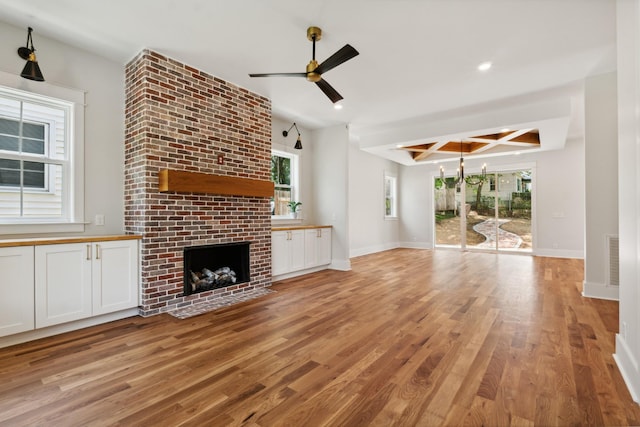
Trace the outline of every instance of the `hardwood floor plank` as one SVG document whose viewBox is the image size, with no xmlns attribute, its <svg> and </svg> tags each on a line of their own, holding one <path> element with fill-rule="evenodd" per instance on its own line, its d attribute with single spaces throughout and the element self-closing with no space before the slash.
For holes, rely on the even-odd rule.
<svg viewBox="0 0 640 427">
<path fill-rule="evenodd" d="M 352 259 L 352 272 L 327 270 L 275 283 L 269 295 L 181 321 L 166 314 L 145 318 L 129 318 L 0 350 L 0 426 L 129 426 L 134 425 L 363 426 L 509 425 L 513 426 L 588 425 L 639 425 L 640 409 L 631 398 L 612 357 L 618 324 L 618 303 L 584 298 L 580 293 L 584 266 L 582 260 L 468 252 L 397 249 Z"/>
</svg>

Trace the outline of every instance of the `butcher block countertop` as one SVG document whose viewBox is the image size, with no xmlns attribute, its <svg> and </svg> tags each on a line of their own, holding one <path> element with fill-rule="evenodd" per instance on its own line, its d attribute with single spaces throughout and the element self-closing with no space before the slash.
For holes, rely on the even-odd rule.
<svg viewBox="0 0 640 427">
<path fill-rule="evenodd" d="M 34 238 L 12 239 L 0 240 L 0 247 L 30 246 L 75 243 L 84 243 L 108 241 L 127 240 L 132 240 L 141 239 L 142 235 L 109 235 L 105 236 L 88 236 L 66 237 L 50 237 Z"/>
<path fill-rule="evenodd" d="M 295 225 L 291 225 L 291 226 L 272 227 L 272 231 L 277 231 L 298 230 L 310 229 L 327 228 L 332 228 L 332 226 L 330 225 L 298 225 L 300 226 Z"/>
</svg>

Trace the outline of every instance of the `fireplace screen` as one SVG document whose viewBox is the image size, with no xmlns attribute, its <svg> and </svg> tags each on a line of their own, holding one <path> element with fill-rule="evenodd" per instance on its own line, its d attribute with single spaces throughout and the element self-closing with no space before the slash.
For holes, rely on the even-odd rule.
<svg viewBox="0 0 640 427">
<path fill-rule="evenodd" d="M 250 281 L 249 242 L 240 242 L 189 247 L 184 248 L 184 294 L 186 295 L 229 286 Z"/>
</svg>

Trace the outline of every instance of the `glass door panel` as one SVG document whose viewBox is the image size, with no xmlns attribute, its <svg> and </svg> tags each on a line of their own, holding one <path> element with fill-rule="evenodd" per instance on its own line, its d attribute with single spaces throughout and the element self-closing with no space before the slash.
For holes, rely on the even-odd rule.
<svg viewBox="0 0 640 427">
<path fill-rule="evenodd" d="M 497 188 L 498 202 L 497 219 L 499 226 L 498 233 L 498 250 L 513 251 L 531 251 L 532 247 L 531 218 L 531 170 L 516 170 L 518 171 L 500 173 L 497 177 Z"/>
<path fill-rule="evenodd" d="M 495 215 L 495 192 L 490 184 L 493 182 L 491 175 L 470 175 L 465 178 L 466 184 L 466 203 L 468 207 L 467 222 L 467 247 L 481 249 L 496 249 L 495 228 L 496 230 Z"/>
<path fill-rule="evenodd" d="M 461 231 L 460 202 L 460 190 L 455 186 L 456 177 L 445 177 L 444 179 L 436 178 L 434 186 L 435 234 L 435 245 L 449 247 L 462 247 Z"/>
</svg>

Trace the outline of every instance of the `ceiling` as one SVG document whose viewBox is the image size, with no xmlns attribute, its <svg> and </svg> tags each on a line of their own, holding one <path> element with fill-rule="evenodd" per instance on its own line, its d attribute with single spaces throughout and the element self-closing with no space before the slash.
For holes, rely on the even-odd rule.
<svg viewBox="0 0 640 427">
<path fill-rule="evenodd" d="M 615 70 L 615 1 L 608 0 L 203 0 L 19 0 L 0 0 L 0 19 L 13 25 L 34 27 L 34 44 L 43 35 L 125 64 L 146 47 L 270 98 L 274 114 L 311 129 L 348 123 L 354 139 L 374 153 L 408 165 L 416 163 L 410 150 L 398 150 L 398 145 L 418 145 L 500 133 L 501 129 L 536 129 L 540 136 L 540 149 L 558 148 L 556 141 L 548 144 L 544 121 L 560 129 L 557 120 L 564 119 L 568 133 L 582 132 L 582 82 L 585 77 Z M 303 78 L 249 78 L 248 73 L 303 72 L 310 59 L 312 46 L 305 34 L 309 26 L 321 27 L 323 34 L 315 49 L 319 63 L 349 42 L 361 54 L 322 75 L 344 98 L 342 110 L 337 110 L 317 86 Z M 543 114 L 540 106 L 551 99 L 570 105 L 555 117 Z M 511 112 L 515 107 L 521 114 L 517 118 L 494 114 L 493 120 L 482 121 L 478 118 L 490 111 Z M 476 70 L 479 63 L 490 60 L 494 66 L 484 73 Z M 433 127 L 433 123 L 455 120 L 459 126 Z M 528 117 L 525 106 L 533 105 Z M 405 128 L 413 131 L 403 137 Z M 46 63 L 40 64 L 46 75 Z"/>
</svg>

